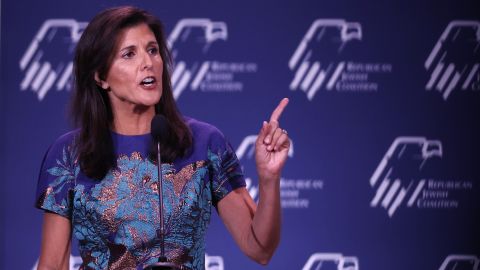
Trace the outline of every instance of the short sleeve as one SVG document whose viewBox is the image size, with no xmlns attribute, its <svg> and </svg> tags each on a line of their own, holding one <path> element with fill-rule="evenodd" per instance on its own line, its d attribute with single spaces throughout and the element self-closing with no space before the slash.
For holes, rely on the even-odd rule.
<svg viewBox="0 0 480 270">
<path fill-rule="evenodd" d="M 219 133 L 211 142 L 210 149 L 208 154 L 212 167 L 213 172 L 212 179 L 212 187 L 213 195 L 212 197 L 214 206 L 216 206 L 220 200 L 233 190 L 241 187 L 245 187 L 246 185 L 241 165 L 230 143 L 224 138 L 223 134 Z"/>
<path fill-rule="evenodd" d="M 73 189 L 75 181 L 75 174 L 74 159 L 72 151 L 72 140 L 68 140 L 70 136 L 65 135 L 58 139 L 47 151 L 42 162 L 38 179 L 36 195 L 36 202 L 35 206 L 40 209 L 55 213 L 70 219 L 72 214 Z"/>
</svg>

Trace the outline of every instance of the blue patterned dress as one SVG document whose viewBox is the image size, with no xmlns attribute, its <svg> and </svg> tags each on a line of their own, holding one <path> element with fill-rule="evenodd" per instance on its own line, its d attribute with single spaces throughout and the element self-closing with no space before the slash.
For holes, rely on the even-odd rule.
<svg viewBox="0 0 480 270">
<path fill-rule="evenodd" d="M 141 265 L 146 265 L 157 261 L 160 254 L 160 246 L 156 231 L 160 228 L 157 176 L 157 166 L 147 158 L 151 142 L 150 134 L 134 136 L 128 136 L 112 133 L 113 142 L 117 159 L 117 167 L 110 170 L 103 180 L 90 179 L 81 172 L 73 146 L 74 140 L 79 131 L 72 131 L 59 138 L 48 150 L 42 163 L 37 189 L 37 207 L 63 216 L 71 220 L 75 238 L 79 240 L 79 248 L 83 263 L 81 269 L 141 269 Z M 232 148 L 219 130 L 210 125 L 190 118 L 185 118 L 193 134 L 193 148 L 188 156 L 169 164 L 162 164 L 163 180 L 163 195 L 165 207 L 165 252 L 168 260 L 192 269 L 204 269 L 205 245 L 205 235 L 210 219 L 212 205 L 216 207 L 217 203 L 231 191 L 246 185 L 239 162 Z"/>
</svg>

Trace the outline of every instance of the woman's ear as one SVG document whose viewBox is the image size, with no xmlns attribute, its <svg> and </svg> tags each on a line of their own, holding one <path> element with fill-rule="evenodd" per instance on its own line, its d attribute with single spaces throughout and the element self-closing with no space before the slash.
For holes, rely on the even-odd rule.
<svg viewBox="0 0 480 270">
<path fill-rule="evenodd" d="M 94 77 L 95 80 L 97 85 L 103 89 L 106 90 L 110 89 L 109 88 L 109 86 L 107 82 L 103 80 L 101 80 L 98 74 L 98 72 L 95 72 Z"/>
</svg>

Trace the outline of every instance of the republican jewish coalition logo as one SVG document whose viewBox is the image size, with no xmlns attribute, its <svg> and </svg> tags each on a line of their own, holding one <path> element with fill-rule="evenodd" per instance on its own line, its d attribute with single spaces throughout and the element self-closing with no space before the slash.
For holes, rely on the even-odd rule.
<svg viewBox="0 0 480 270">
<path fill-rule="evenodd" d="M 20 90 L 31 90 L 36 93 L 39 101 L 43 100 L 48 92 L 52 89 L 59 91 L 64 90 L 69 90 L 71 86 L 70 83 L 73 66 L 72 60 L 75 47 L 83 31 L 88 24 L 84 22 L 78 22 L 72 19 L 52 19 L 45 21 L 38 31 L 20 60 L 19 65 L 22 72 L 23 78 L 20 84 Z"/>
<path fill-rule="evenodd" d="M 168 38 L 168 43 L 173 55 L 177 62 L 172 75 L 172 82 L 174 98 L 177 99 L 184 90 L 189 86 L 194 91 L 198 89 L 206 74 L 210 68 L 211 63 L 208 61 L 198 61 L 198 55 L 205 55 L 209 50 L 213 42 L 222 41 L 226 41 L 228 37 L 227 26 L 224 22 L 213 22 L 208 19 L 192 19 L 184 19 L 178 22 L 171 33 Z M 191 55 L 181 55 L 189 53 Z M 193 47 L 197 50 L 192 51 Z"/>
<path fill-rule="evenodd" d="M 444 100 L 448 99 L 454 90 L 480 90 L 480 73 L 479 69 L 480 65 L 480 21 L 463 21 L 459 20 L 450 22 L 435 45 L 425 62 L 424 67 L 430 73 L 430 77 L 425 87 L 427 91 L 435 90 L 441 94 Z"/>
<path fill-rule="evenodd" d="M 359 270 L 359 261 L 357 257 L 351 256 L 344 256 L 340 253 L 316 253 L 311 255 L 306 263 L 302 269 L 303 270 L 325 270 L 329 269 L 342 270 Z"/>
<path fill-rule="evenodd" d="M 258 70 L 256 63 L 238 62 L 222 62 L 216 56 L 212 56 L 213 51 L 212 46 L 227 41 L 228 37 L 227 23 L 218 21 L 216 22 L 205 18 L 187 18 L 179 21 L 174 28 L 168 38 L 168 43 L 170 47 L 176 63 L 172 76 L 173 95 L 177 100 L 183 92 L 188 89 L 195 91 L 199 90 L 203 92 L 239 92 L 243 91 L 243 82 L 236 79 L 234 75 L 246 73 L 254 73 Z"/>
<path fill-rule="evenodd" d="M 235 77 L 241 74 L 252 74 L 257 72 L 257 64 L 252 62 L 243 62 L 221 61 L 213 46 L 228 40 L 227 26 L 225 22 L 217 22 L 207 19 L 187 18 L 179 21 L 168 37 L 167 42 L 172 52 L 176 64 L 172 76 L 173 93 L 176 100 L 186 90 L 206 92 L 242 92 L 244 87 L 244 81 Z M 23 77 L 20 86 L 20 90 L 33 90 L 41 102 L 50 90 L 70 90 L 73 65 L 72 61 L 75 47 L 83 31 L 88 23 L 84 22 L 78 22 L 72 19 L 49 19 L 44 22 L 21 58 L 19 65 Z"/>
<path fill-rule="evenodd" d="M 370 203 L 371 208 L 380 207 L 385 209 L 389 217 L 392 217 L 401 206 L 405 203 L 408 208 L 437 209 L 455 209 L 461 207 L 461 201 L 466 199 L 470 195 L 473 188 L 473 181 L 464 179 L 454 179 L 448 176 L 448 180 L 439 179 L 434 177 L 431 170 L 426 170 L 427 163 L 432 163 L 438 166 L 427 166 L 431 169 L 433 168 L 435 172 L 439 170 L 438 162 L 443 156 L 443 150 L 442 143 L 438 140 L 430 140 L 423 137 L 398 137 L 393 142 L 377 167 L 369 181 L 371 187 L 375 189 L 375 194 Z"/>
<path fill-rule="evenodd" d="M 428 140 L 423 137 L 399 137 L 394 140 L 370 179 L 370 186 L 376 189 L 376 193 L 370 204 L 371 207 L 382 206 L 391 218 L 392 216 L 405 200 L 408 200 L 407 206 L 412 207 L 420 194 L 425 184 L 425 180 L 418 181 L 418 179 L 412 180 L 412 175 L 408 175 L 411 172 L 416 179 L 416 174 L 421 171 L 427 161 L 434 157 L 442 157 L 443 154 L 441 141 L 435 140 Z M 408 178 L 405 178 L 405 171 L 407 175 Z"/>
<path fill-rule="evenodd" d="M 367 92 L 378 91 L 378 83 L 372 80 L 369 76 L 376 73 L 384 73 L 391 72 L 392 68 L 391 64 L 385 63 L 369 63 L 356 61 L 347 52 L 353 47 L 357 47 L 356 42 L 362 41 L 362 27 L 360 23 L 356 22 L 349 22 L 343 19 L 317 19 L 312 24 L 296 49 L 289 61 L 288 66 L 294 75 L 289 87 L 293 91 L 300 90 L 304 92 L 309 100 L 312 100 L 319 90 L 324 89 L 328 91 L 355 92 Z"/>
</svg>

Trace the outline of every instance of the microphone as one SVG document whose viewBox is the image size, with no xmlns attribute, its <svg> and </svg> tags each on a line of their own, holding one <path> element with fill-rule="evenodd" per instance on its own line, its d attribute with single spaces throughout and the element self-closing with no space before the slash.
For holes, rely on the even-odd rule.
<svg viewBox="0 0 480 270">
<path fill-rule="evenodd" d="M 160 228 L 157 232 L 157 234 L 160 239 L 160 253 L 159 262 L 148 265 L 143 268 L 145 270 L 181 270 L 185 268 L 183 267 L 167 261 L 165 254 L 164 246 L 165 246 L 164 240 L 165 234 L 164 221 L 163 208 L 164 210 L 163 197 L 163 177 L 161 169 L 161 154 L 160 147 L 162 139 L 165 139 L 168 135 L 168 123 L 165 116 L 156 114 L 152 120 L 151 125 L 151 134 L 154 141 L 157 145 L 157 160 L 158 182 L 159 206 Z"/>
<path fill-rule="evenodd" d="M 169 132 L 168 123 L 165 117 L 162 115 L 156 114 L 152 120 L 151 125 L 151 135 L 154 140 L 156 143 L 160 142 L 163 138 L 167 137 Z"/>
</svg>

